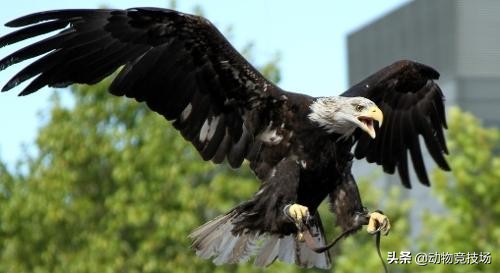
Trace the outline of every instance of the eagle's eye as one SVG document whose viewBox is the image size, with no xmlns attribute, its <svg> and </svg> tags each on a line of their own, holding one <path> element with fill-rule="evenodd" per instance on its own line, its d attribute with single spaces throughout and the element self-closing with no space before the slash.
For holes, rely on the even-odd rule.
<svg viewBox="0 0 500 273">
<path fill-rule="evenodd" d="M 355 106 L 355 110 L 359 112 L 363 111 L 365 108 L 363 105 L 358 105 L 360 104 L 356 105 Z"/>
</svg>

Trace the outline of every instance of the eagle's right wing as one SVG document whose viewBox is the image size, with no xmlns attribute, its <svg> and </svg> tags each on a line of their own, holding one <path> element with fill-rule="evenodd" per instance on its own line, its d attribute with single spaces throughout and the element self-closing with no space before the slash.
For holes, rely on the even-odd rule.
<svg viewBox="0 0 500 273">
<path fill-rule="evenodd" d="M 255 145 L 254 139 L 271 124 L 278 126 L 283 123 L 279 114 L 282 91 L 266 79 L 239 54 L 213 25 L 204 18 L 165 9 L 151 8 L 135 8 L 126 10 L 101 9 L 97 10 L 59 10 L 36 13 L 13 20 L 5 25 L 12 27 L 25 27 L 0 38 L 0 47 L 57 30 L 63 30 L 54 35 L 20 49 L 0 61 L 0 70 L 30 58 L 43 56 L 16 74 L 1 90 L 6 91 L 29 79 L 34 78 L 20 94 L 27 95 L 45 86 L 61 87 L 76 83 L 95 84 L 124 65 L 110 87 L 110 92 L 116 95 L 124 95 L 146 103 L 149 107 L 171 121 L 184 137 L 194 145 L 204 159 L 221 163 L 226 157 L 231 166 L 238 167 L 250 154 Z"/>
</svg>

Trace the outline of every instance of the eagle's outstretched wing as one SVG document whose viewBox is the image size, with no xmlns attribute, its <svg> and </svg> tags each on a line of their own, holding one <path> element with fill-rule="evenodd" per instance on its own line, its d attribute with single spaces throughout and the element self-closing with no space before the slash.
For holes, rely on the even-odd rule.
<svg viewBox="0 0 500 273">
<path fill-rule="evenodd" d="M 444 98 L 439 86 L 433 81 L 439 78 L 439 73 L 430 67 L 411 61 L 399 61 L 380 70 L 349 89 L 341 96 L 362 96 L 374 101 L 384 113 L 384 122 L 378 130 L 376 139 L 372 139 L 366 134 L 358 134 L 355 155 L 358 159 L 366 157 L 367 161 L 382 165 L 385 172 L 393 173 L 397 167 L 402 182 L 405 187 L 411 187 L 408 169 L 408 149 L 419 181 L 425 185 L 430 185 L 423 159 L 419 140 L 419 136 L 423 137 L 430 154 L 439 167 L 445 170 L 450 170 L 444 155 L 448 153 L 443 131 L 447 127 L 444 108 Z"/>
<path fill-rule="evenodd" d="M 238 167 L 251 151 L 254 137 L 263 128 L 279 117 L 273 116 L 273 109 L 279 109 L 281 90 L 267 80 L 241 56 L 209 21 L 201 17 L 185 14 L 171 10 L 155 8 L 134 8 L 126 10 L 95 9 L 64 10 L 41 12 L 18 18 L 5 25 L 12 27 L 25 27 L 0 38 L 0 47 L 56 30 L 63 30 L 54 35 L 25 47 L 0 60 L 0 70 L 32 57 L 43 56 L 16 74 L 1 90 L 6 91 L 29 79 L 34 78 L 20 94 L 25 96 L 45 86 L 61 87 L 76 83 L 94 84 L 98 82 L 124 65 L 110 87 L 110 92 L 116 95 L 124 95 L 146 103 L 151 109 L 161 114 L 168 120 L 173 120 L 175 126 L 187 140 L 191 141 L 205 160 L 220 162 L 227 158 L 231 166 Z"/>
</svg>

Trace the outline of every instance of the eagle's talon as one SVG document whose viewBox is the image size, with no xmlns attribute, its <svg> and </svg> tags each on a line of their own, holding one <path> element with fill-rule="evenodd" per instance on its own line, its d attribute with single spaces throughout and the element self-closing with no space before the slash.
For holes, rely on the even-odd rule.
<svg viewBox="0 0 500 273">
<path fill-rule="evenodd" d="M 381 213 L 376 211 L 369 214 L 369 220 L 367 228 L 367 232 L 370 234 L 374 234 L 380 231 L 382 235 L 388 235 L 389 232 L 391 227 L 388 217 Z"/>
<path fill-rule="evenodd" d="M 309 217 L 310 216 L 308 208 L 304 206 L 297 204 L 291 204 L 293 205 L 289 205 L 286 211 L 287 215 L 292 218 L 292 219 L 297 226 L 302 225 L 304 221 L 306 221 Z"/>
<path fill-rule="evenodd" d="M 307 207 L 297 204 L 294 204 L 290 205 L 285 208 L 285 212 L 291 219 L 295 224 L 298 230 L 297 233 L 297 240 L 301 242 L 305 241 L 304 233 L 303 235 L 304 226 L 309 219 L 310 219 L 310 215 L 309 210 Z"/>
<path fill-rule="evenodd" d="M 297 235 L 296 237 L 299 242 L 304 242 L 305 240 L 304 233 L 299 231 L 298 233 L 297 231 Z"/>
</svg>

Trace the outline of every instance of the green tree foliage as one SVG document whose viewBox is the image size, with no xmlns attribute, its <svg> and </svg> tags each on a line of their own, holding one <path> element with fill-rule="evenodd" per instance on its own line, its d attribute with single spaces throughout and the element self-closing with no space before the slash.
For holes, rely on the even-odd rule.
<svg viewBox="0 0 500 273">
<path fill-rule="evenodd" d="M 424 237 L 433 239 L 424 241 L 423 249 L 440 252 L 447 251 L 451 253 L 484 252 L 491 252 L 491 264 L 483 264 L 467 266 L 427 266 L 428 272 L 500 272 L 500 203 L 497 199 L 500 195 L 500 130 L 496 128 L 484 128 L 479 120 L 469 113 L 461 112 L 457 109 L 451 109 L 448 137 L 450 152 L 449 160 L 452 170 L 451 174 L 437 171 L 434 176 L 435 186 L 435 193 L 447 209 L 447 213 L 443 215 L 428 215 Z"/>
</svg>

